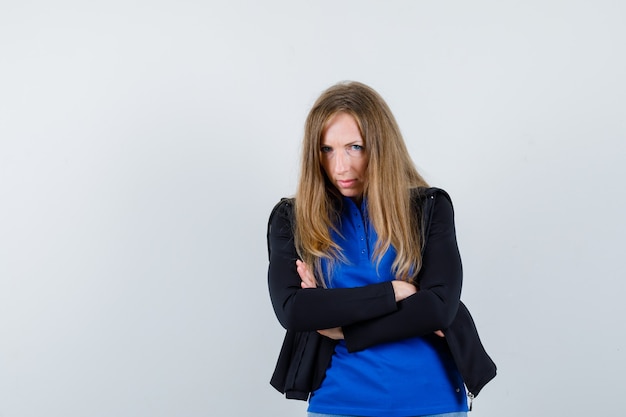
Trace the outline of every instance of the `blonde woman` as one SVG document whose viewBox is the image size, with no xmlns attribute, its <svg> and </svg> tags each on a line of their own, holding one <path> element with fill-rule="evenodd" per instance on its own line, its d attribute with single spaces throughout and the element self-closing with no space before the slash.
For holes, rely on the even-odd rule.
<svg viewBox="0 0 626 417">
<path fill-rule="evenodd" d="M 271 383 L 288 397 L 309 401 L 308 416 L 465 416 L 471 401 L 496 372 L 496 367 L 483 348 L 470 315 L 460 300 L 462 277 L 461 261 L 456 241 L 452 204 L 447 193 L 440 189 L 430 188 L 416 170 L 391 111 L 379 94 L 365 84 L 350 82 L 332 86 L 318 98 L 306 120 L 300 177 L 295 199 L 282 199 L 273 210 L 268 227 L 269 272 L 268 277 L 270 295 L 277 319 L 288 330 Z"/>
</svg>

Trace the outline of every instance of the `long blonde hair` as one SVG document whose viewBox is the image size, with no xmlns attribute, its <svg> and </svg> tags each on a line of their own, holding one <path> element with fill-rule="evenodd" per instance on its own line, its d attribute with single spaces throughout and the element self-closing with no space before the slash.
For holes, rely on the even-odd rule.
<svg viewBox="0 0 626 417">
<path fill-rule="evenodd" d="M 338 203 L 341 199 L 341 195 L 328 179 L 321 165 L 320 154 L 324 130 L 332 117 L 343 111 L 355 118 L 364 141 L 368 157 L 367 178 L 363 196 L 367 204 L 368 215 L 378 235 L 374 253 L 377 265 L 391 245 L 396 249 L 396 257 L 392 265 L 392 271 L 398 279 L 409 281 L 416 276 L 421 266 L 421 224 L 411 206 L 411 188 L 428 185 L 417 171 L 410 157 L 396 121 L 388 106 L 378 93 L 366 85 L 356 82 L 345 82 L 332 86 L 321 94 L 310 111 L 306 120 L 302 151 L 301 170 L 295 201 L 295 242 L 301 259 L 312 267 L 318 282 L 324 285 L 326 280 L 320 279 L 322 257 L 332 262 L 343 259 L 341 248 L 331 239 L 331 230 L 335 230 L 338 218 Z"/>
</svg>

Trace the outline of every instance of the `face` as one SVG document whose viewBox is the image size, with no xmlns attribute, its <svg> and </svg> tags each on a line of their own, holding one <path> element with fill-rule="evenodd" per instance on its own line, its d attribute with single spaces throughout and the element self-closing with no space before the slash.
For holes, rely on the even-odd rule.
<svg viewBox="0 0 626 417">
<path fill-rule="evenodd" d="M 323 133 L 320 150 L 320 155 L 322 166 L 328 178 L 343 196 L 349 197 L 359 201 L 362 197 L 366 181 L 366 173 L 368 162 L 368 157 L 365 151 L 365 144 L 358 127 L 356 120 L 350 115 L 346 113 L 339 113 L 330 119 Z"/>
</svg>

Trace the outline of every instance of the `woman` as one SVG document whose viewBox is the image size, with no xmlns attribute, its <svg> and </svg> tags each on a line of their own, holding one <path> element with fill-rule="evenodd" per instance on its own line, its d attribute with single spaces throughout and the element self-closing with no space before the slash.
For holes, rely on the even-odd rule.
<svg viewBox="0 0 626 417">
<path fill-rule="evenodd" d="M 311 109 L 306 121 L 301 172 L 295 199 L 284 199 L 274 208 L 268 225 L 269 289 L 274 311 L 287 333 L 271 384 L 290 398 L 309 399 L 309 416 L 465 416 L 468 409 L 466 394 L 472 399 L 495 374 L 495 366 L 482 347 L 469 313 L 460 301 L 462 270 L 455 234 L 452 205 L 448 195 L 442 190 L 430 188 L 415 169 L 392 113 L 382 98 L 365 84 L 351 82 L 336 85 L 325 91 Z"/>
</svg>

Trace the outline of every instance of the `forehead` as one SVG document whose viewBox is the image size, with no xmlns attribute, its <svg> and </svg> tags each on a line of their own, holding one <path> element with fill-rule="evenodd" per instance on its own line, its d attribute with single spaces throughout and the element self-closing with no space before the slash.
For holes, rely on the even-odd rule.
<svg viewBox="0 0 626 417">
<path fill-rule="evenodd" d="M 338 112 L 331 116 L 326 122 L 322 131 L 322 141 L 331 140 L 364 140 L 358 121 L 354 116 L 346 112 Z"/>
</svg>

